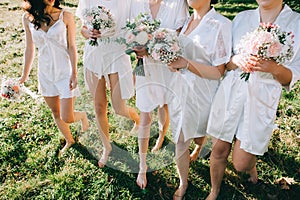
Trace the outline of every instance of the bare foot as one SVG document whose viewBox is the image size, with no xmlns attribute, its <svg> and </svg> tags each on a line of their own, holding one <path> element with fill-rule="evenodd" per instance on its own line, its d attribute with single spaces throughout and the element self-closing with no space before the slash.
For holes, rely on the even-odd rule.
<svg viewBox="0 0 300 200">
<path fill-rule="evenodd" d="M 81 119 L 82 127 L 81 131 L 84 132 L 88 130 L 89 126 L 90 126 L 88 120 L 87 115 L 84 111 L 84 117 Z"/>
<path fill-rule="evenodd" d="M 154 153 L 158 151 L 162 146 L 164 140 L 164 136 L 162 136 L 161 130 L 159 133 L 159 137 L 157 138 L 155 146 L 152 148 L 151 152 Z"/>
<path fill-rule="evenodd" d="M 209 192 L 211 193 L 207 196 L 206 200 L 216 200 L 218 196 L 219 195 L 212 192 Z"/>
<path fill-rule="evenodd" d="M 147 185 L 147 179 L 146 174 L 147 170 L 147 166 L 146 166 L 142 168 L 141 167 L 137 177 L 136 183 L 141 189 L 145 189 Z"/>
<path fill-rule="evenodd" d="M 102 156 L 101 157 L 99 161 L 98 162 L 98 166 L 101 168 L 105 167 L 106 164 L 109 157 L 110 152 L 112 151 L 111 146 L 109 149 L 103 148 Z"/>
<path fill-rule="evenodd" d="M 72 141 L 67 141 L 65 145 L 59 152 L 58 157 L 60 157 L 72 146 L 75 142 L 75 140 L 70 140 Z"/>
<path fill-rule="evenodd" d="M 186 185 L 182 185 L 178 187 L 178 188 L 175 192 L 173 196 L 173 200 L 182 200 L 185 194 L 188 187 L 187 183 Z"/>
<path fill-rule="evenodd" d="M 193 151 L 190 155 L 190 160 L 192 161 L 196 161 L 198 158 L 199 154 L 201 150 L 201 146 L 200 146 L 196 144 L 196 145 Z"/>
<path fill-rule="evenodd" d="M 256 166 L 254 166 L 251 170 L 246 173 L 250 175 L 250 178 L 248 178 L 248 181 L 254 184 L 256 184 L 258 181 L 258 176 Z"/>
</svg>

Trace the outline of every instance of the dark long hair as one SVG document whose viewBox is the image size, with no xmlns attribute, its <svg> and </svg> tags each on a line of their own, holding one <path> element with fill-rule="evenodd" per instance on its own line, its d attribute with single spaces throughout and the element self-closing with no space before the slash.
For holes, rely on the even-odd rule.
<svg viewBox="0 0 300 200">
<path fill-rule="evenodd" d="M 211 4 L 215 4 L 218 3 L 218 0 L 211 0 Z"/>
<path fill-rule="evenodd" d="M 46 23 L 48 25 L 50 24 L 52 17 L 48 14 L 44 12 L 44 10 L 46 7 L 46 5 L 43 0 L 24 0 L 25 2 L 23 9 L 30 14 L 33 18 L 34 19 L 30 22 L 34 24 L 35 29 L 39 29 L 41 27 L 42 23 Z M 58 6 L 60 6 L 60 0 L 55 0 L 54 6 L 53 7 L 60 9 L 62 9 Z"/>
</svg>

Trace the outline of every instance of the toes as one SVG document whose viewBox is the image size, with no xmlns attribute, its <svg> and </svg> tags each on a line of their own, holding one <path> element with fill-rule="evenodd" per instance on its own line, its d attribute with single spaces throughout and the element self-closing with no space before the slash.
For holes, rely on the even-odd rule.
<svg viewBox="0 0 300 200">
<path fill-rule="evenodd" d="M 141 189 L 145 189 L 146 188 L 147 182 L 146 172 L 139 172 L 136 182 L 136 183 Z"/>
</svg>

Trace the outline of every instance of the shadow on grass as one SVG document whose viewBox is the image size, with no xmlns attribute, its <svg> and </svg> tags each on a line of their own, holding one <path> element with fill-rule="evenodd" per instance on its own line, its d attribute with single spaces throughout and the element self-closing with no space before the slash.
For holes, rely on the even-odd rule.
<svg viewBox="0 0 300 200">
<path fill-rule="evenodd" d="M 234 169 L 233 165 L 230 161 L 226 169 L 233 171 L 236 175 L 226 173 L 222 183 L 220 195 L 218 199 L 232 200 L 233 199 L 275 199 L 273 200 L 281 199 L 290 200 L 299 199 L 300 188 L 298 183 L 294 185 L 290 185 L 288 189 L 282 189 L 281 185 L 275 184 L 275 180 L 280 177 L 278 177 L 278 172 L 287 172 L 281 176 L 286 177 L 293 177 L 297 182 L 299 179 L 299 174 L 298 170 L 300 167 L 299 162 L 296 161 L 295 155 L 283 154 L 277 152 L 269 148 L 269 151 L 262 156 L 258 156 L 258 161 L 257 166 L 259 179 L 257 184 L 253 184 L 248 181 L 249 176 L 243 173 L 239 173 Z M 207 180 L 209 181 L 209 177 Z"/>
<path fill-rule="evenodd" d="M 89 152 L 88 148 L 83 145 L 82 144 L 77 142 L 78 143 L 76 143 L 71 147 L 77 150 L 80 154 L 82 154 L 83 157 L 91 163 L 96 166 L 98 166 L 97 161 L 98 163 L 98 160 L 94 155 Z"/>
</svg>

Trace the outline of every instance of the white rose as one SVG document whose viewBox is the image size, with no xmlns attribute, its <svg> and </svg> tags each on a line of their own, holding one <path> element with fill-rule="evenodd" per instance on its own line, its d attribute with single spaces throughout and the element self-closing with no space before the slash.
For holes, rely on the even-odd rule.
<svg viewBox="0 0 300 200">
<path fill-rule="evenodd" d="M 148 41 L 148 36 L 147 32 L 143 31 L 138 34 L 137 35 L 135 39 L 135 41 L 141 45 L 145 45 Z"/>
</svg>

